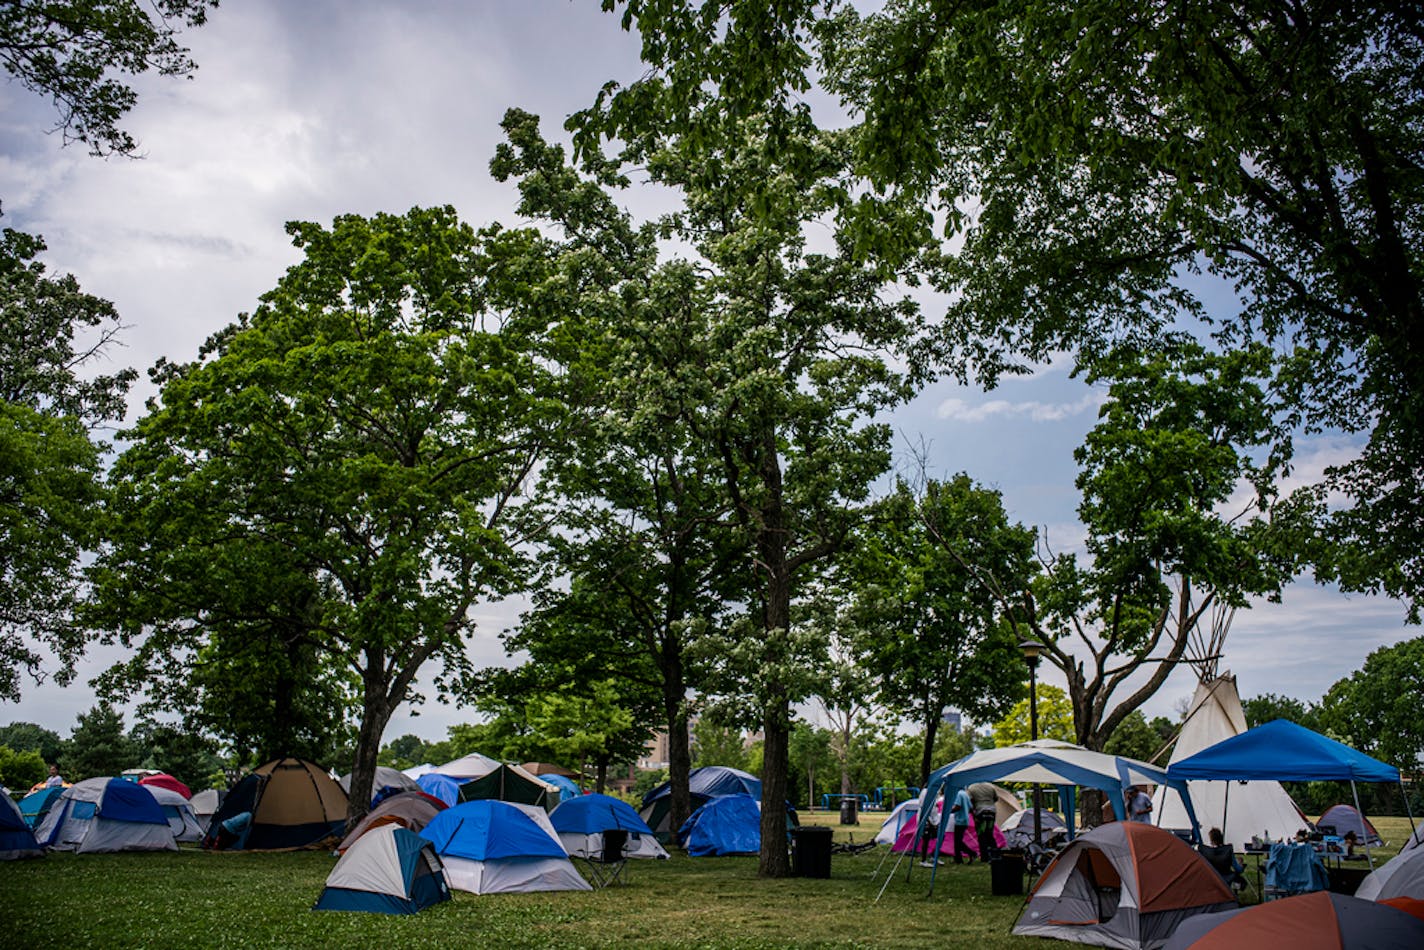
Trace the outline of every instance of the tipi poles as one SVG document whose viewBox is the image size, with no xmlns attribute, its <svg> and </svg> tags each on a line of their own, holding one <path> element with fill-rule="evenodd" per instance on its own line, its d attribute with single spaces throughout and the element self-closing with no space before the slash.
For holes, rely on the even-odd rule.
<svg viewBox="0 0 1424 950">
<path fill-rule="evenodd" d="M 889 883 L 894 877 L 898 869 L 900 862 L 904 860 L 905 854 L 911 852 L 901 852 L 897 858 L 896 862 L 890 873 L 886 875 L 885 880 L 874 902 L 878 903 Z"/>
</svg>

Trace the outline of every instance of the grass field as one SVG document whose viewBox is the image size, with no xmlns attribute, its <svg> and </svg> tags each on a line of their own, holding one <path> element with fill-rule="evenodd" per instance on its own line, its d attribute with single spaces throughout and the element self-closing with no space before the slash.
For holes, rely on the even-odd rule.
<svg viewBox="0 0 1424 950">
<path fill-rule="evenodd" d="M 754 858 L 690 859 L 678 853 L 668 862 L 634 862 L 628 885 L 593 892 L 477 896 L 457 891 L 453 900 L 412 917 L 310 911 L 335 860 L 328 853 L 213 854 L 185 848 L 177 854 L 55 855 L 0 866 L 0 945 L 19 947 L 440 947 L 603 947 L 631 944 L 653 947 L 972 947 L 981 949 L 1062 945 L 1009 935 L 1023 898 L 991 896 L 988 869 L 980 865 L 941 868 L 933 898 L 926 898 L 929 871 L 903 864 L 878 904 L 875 897 L 894 858 L 873 878 L 884 849 L 833 859 L 831 880 L 760 880 Z M 817 814 L 804 820 L 836 827 L 836 840 L 868 841 L 881 819 L 867 813 L 858 828 L 840 828 L 835 815 Z M 1396 851 L 1409 829 L 1405 819 L 1379 819 L 1377 825 Z"/>
</svg>

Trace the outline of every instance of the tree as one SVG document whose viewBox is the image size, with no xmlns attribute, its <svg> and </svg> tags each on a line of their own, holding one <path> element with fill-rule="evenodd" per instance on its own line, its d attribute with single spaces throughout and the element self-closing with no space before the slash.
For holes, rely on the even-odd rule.
<svg viewBox="0 0 1424 950">
<path fill-rule="evenodd" d="M 1421 509 L 1424 362 L 1418 329 L 1424 314 L 1424 264 L 1413 250 L 1421 239 L 1421 127 L 1416 120 L 1418 65 L 1424 46 L 1424 19 L 1417 5 L 1220 0 L 1191 5 L 1073 2 L 946 5 L 898 0 L 865 17 L 845 4 L 834 17 L 814 23 L 814 3 L 778 5 L 777 35 L 816 46 L 828 85 L 860 121 L 862 168 L 873 182 L 865 202 L 915 196 L 943 216 L 946 247 L 935 282 L 952 300 L 940 329 L 939 358 L 964 379 L 973 374 L 986 382 L 1057 350 L 1095 352 L 1179 318 L 1212 318 L 1227 345 L 1255 335 L 1288 356 L 1283 382 L 1307 432 L 1323 427 L 1368 434 L 1363 453 L 1296 497 L 1298 513 L 1312 520 L 1318 577 L 1406 598 L 1417 621 L 1424 568 Z M 1205 298 L 1228 282 L 1240 293 L 1239 314 L 1210 313 Z M 1344 492 L 1354 504 L 1328 508 L 1330 492 Z"/>
<path fill-rule="evenodd" d="M 32 751 L 38 753 L 44 762 L 49 763 L 57 762 L 64 748 L 64 740 L 55 732 L 33 723 L 25 722 L 13 722 L 6 726 L 0 727 L 0 744 L 19 752 Z"/>
<path fill-rule="evenodd" d="M 156 770 L 175 776 L 187 784 L 195 791 L 205 787 L 221 787 L 224 764 L 217 754 L 216 743 L 208 737 L 190 732 L 174 725 L 147 720 L 138 722 L 129 736 L 138 758 L 137 767 Z"/>
<path fill-rule="evenodd" d="M 1334 684 L 1320 703 L 1320 724 L 1347 743 L 1396 766 L 1403 772 L 1416 774 L 1424 769 L 1424 729 L 1419 720 L 1416 700 L 1424 686 L 1424 637 L 1417 637 L 1389 647 L 1383 647 L 1371 653 L 1360 670 Z"/>
<path fill-rule="evenodd" d="M 428 659 L 442 662 L 442 684 L 469 675 L 463 644 L 475 603 L 518 586 L 525 567 L 517 548 L 532 530 L 521 525 L 517 500 L 558 416 L 557 405 L 541 399 L 543 372 L 533 360 L 524 327 L 485 311 L 479 237 L 446 207 L 389 215 L 339 217 L 330 230 L 305 222 L 288 226 L 304 256 L 251 315 L 213 337 L 193 364 L 160 368 L 161 393 L 129 436 L 133 444 L 118 460 L 114 542 L 95 568 L 112 630 L 135 652 L 120 680 L 161 703 L 175 676 L 213 644 L 266 636 L 309 645 L 324 671 L 359 695 L 351 800 L 353 817 L 366 810 L 383 728 Z"/>
<path fill-rule="evenodd" d="M 125 394 L 135 375 L 132 370 L 82 379 L 94 362 L 106 356 L 120 327 L 111 303 L 82 292 L 74 276 L 51 277 L 36 259 L 46 246 L 41 239 L 5 228 L 0 241 L 0 698 L 18 702 L 24 675 L 38 682 L 50 675 L 63 686 L 72 680 L 74 662 L 83 650 L 87 634 L 74 615 L 84 592 L 80 566 L 82 556 L 96 544 L 103 495 L 100 460 L 105 445 L 94 437 L 94 429 L 123 415 Z M 56 666 L 46 670 L 48 656 Z"/>
<path fill-rule="evenodd" d="M 806 807 L 815 807 L 818 801 L 816 793 L 818 777 L 830 775 L 837 766 L 836 758 L 831 747 L 833 736 L 829 730 L 818 728 L 807 722 L 798 720 L 793 726 L 788 742 L 789 786 L 792 790 L 792 801 L 800 801 L 800 789 L 804 788 L 806 792 Z M 826 788 L 823 778 L 821 788 Z"/>
<path fill-rule="evenodd" d="M 29 91 L 51 97 L 59 118 L 58 128 L 65 144 L 78 141 L 88 146 L 92 155 L 133 154 L 138 144 L 117 124 L 138 100 L 135 89 L 113 77 L 114 72 L 134 77 L 150 70 L 165 76 L 189 76 L 197 68 L 175 38 L 181 26 L 200 27 L 219 0 L 82 0 L 51 2 L 19 1 L 0 5 L 0 64 Z"/>
<path fill-rule="evenodd" d="M 1244 718 L 1249 729 L 1276 719 L 1285 719 L 1310 729 L 1319 730 L 1319 709 L 1315 705 L 1293 698 L 1268 693 L 1242 700 Z"/>
<path fill-rule="evenodd" d="M 748 765 L 746 733 L 739 727 L 721 722 L 714 716 L 703 716 L 698 718 L 692 728 L 693 746 L 693 762 L 696 767 L 721 766 L 746 770 Z"/>
<path fill-rule="evenodd" d="M 1062 689 L 1051 684 L 1040 683 L 1037 688 L 1038 738 L 1073 742 L 1076 737 L 1074 726 L 1073 707 L 1066 692 Z M 992 732 L 995 748 L 1027 742 L 1031 737 L 1031 727 L 1029 701 L 1026 697 L 1014 705 L 1007 715 L 993 725 Z"/>
<path fill-rule="evenodd" d="M 8 789 L 13 789 L 16 794 L 21 794 L 47 777 L 47 762 L 38 752 L 31 750 L 16 750 L 0 742 L 0 785 Z"/>
<path fill-rule="evenodd" d="M 1160 752 L 1164 752 L 1163 739 L 1159 733 L 1148 721 L 1140 710 L 1136 710 L 1123 719 L 1117 728 L 1104 744 L 1104 752 L 1149 762 L 1153 762 Z"/>
<path fill-rule="evenodd" d="M 847 579 L 867 634 L 862 640 L 859 657 L 877 681 L 877 701 L 922 725 L 924 742 L 917 784 L 923 785 L 937 764 L 933 754 L 945 710 L 955 707 L 981 723 L 1002 716 L 1022 691 L 1022 660 L 1012 628 L 1001 622 L 1001 607 L 993 589 L 976 579 L 988 573 L 1014 588 L 1026 584 L 1033 573 L 1033 534 L 1021 525 L 1010 523 L 999 493 L 982 488 L 963 473 L 945 482 L 928 481 L 918 495 L 902 481 L 884 505 L 881 515 L 868 523 L 848 561 Z"/>
<path fill-rule="evenodd" d="M 137 767 L 137 749 L 126 732 L 122 715 L 106 704 L 99 704 L 79 716 L 60 765 L 60 770 L 70 781 L 99 776 L 117 776 L 127 769 Z"/>
</svg>

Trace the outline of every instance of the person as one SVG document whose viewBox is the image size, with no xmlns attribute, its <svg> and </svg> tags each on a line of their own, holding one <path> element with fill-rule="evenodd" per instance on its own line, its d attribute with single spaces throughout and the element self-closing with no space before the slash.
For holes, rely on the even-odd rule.
<svg viewBox="0 0 1424 950">
<path fill-rule="evenodd" d="M 1343 837 L 1343 842 L 1345 846 L 1345 857 L 1353 857 L 1358 840 L 1355 831 L 1349 830 Z"/>
<path fill-rule="evenodd" d="M 1150 822 L 1153 808 L 1151 798 L 1141 786 L 1134 785 L 1129 788 L 1127 798 L 1128 807 L 1127 811 L 1129 820 L 1141 822 Z"/>
<path fill-rule="evenodd" d="M 968 850 L 966 838 L 972 812 L 972 802 L 966 789 L 960 788 L 957 793 L 950 809 L 954 828 L 954 858 L 956 864 L 961 864 L 967 858 L 969 863 L 973 863 L 973 853 Z"/>
<path fill-rule="evenodd" d="M 976 830 L 979 857 L 981 861 L 991 860 L 995 852 L 995 844 L 993 834 L 996 815 L 997 791 L 990 782 L 978 782 L 969 785 L 967 790 L 972 806 Z"/>
<path fill-rule="evenodd" d="M 251 823 L 253 815 L 251 811 L 243 811 L 221 822 L 219 826 L 214 846 L 218 850 L 225 850 L 237 844 Z"/>
<path fill-rule="evenodd" d="M 943 803 L 943 792 L 940 792 L 932 806 L 928 809 L 921 827 L 920 849 L 922 866 L 930 866 L 930 858 L 938 838 L 938 831 Z"/>
<path fill-rule="evenodd" d="M 60 787 L 64 785 L 64 780 L 60 773 L 56 764 L 51 763 L 48 768 L 49 773 L 44 783 L 44 787 Z"/>
<path fill-rule="evenodd" d="M 1224 843 L 1224 836 L 1220 828 L 1211 828 L 1208 833 L 1209 844 L 1200 847 L 1199 852 L 1212 866 L 1233 891 L 1243 890 L 1247 883 L 1243 873 L 1244 867 L 1237 858 L 1232 847 Z"/>
</svg>

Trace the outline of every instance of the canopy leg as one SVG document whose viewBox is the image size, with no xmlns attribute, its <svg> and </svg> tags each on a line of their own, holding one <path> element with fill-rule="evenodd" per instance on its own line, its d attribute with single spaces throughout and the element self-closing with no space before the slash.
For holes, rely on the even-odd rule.
<svg viewBox="0 0 1424 950">
<path fill-rule="evenodd" d="M 1351 783 L 1353 796 L 1357 813 L 1360 815 L 1362 824 L 1362 832 L 1366 855 L 1372 872 L 1374 867 L 1371 848 L 1369 842 L 1370 836 L 1367 827 L 1365 814 L 1361 808 L 1356 783 L 1352 778 Z"/>
</svg>

